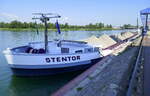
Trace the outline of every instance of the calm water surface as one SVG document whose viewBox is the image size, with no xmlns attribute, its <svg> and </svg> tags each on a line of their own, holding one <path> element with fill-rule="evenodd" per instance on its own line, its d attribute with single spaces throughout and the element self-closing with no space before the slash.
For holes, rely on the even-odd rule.
<svg viewBox="0 0 150 96">
<path fill-rule="evenodd" d="M 18 32 L 4 31 L 0 31 L 0 96 L 48 96 L 62 86 L 75 77 L 82 72 L 82 71 L 66 73 L 67 74 L 62 74 L 58 75 L 41 77 L 19 77 L 13 76 L 11 71 L 2 53 L 3 50 L 7 48 L 10 48 L 27 44 L 32 41 L 42 41 L 44 40 L 43 36 L 43 32 L 40 32 L 38 36 L 36 33 L 37 32 Z M 103 34 L 109 34 L 107 35 L 117 34 L 123 31 L 124 30 L 117 30 L 113 31 L 70 31 L 62 32 L 62 35 L 60 36 L 57 35 L 56 32 L 49 32 L 49 40 L 61 38 L 72 40 L 75 40 L 84 39 L 93 35 L 98 36 L 102 35 Z"/>
</svg>

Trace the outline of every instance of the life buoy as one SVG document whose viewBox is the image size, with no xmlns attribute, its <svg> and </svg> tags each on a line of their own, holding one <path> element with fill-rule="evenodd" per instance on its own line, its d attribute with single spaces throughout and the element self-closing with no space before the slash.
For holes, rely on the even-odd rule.
<svg viewBox="0 0 150 96">
<path fill-rule="evenodd" d="M 38 50 L 38 53 L 45 53 L 45 50 L 42 48 Z"/>
</svg>

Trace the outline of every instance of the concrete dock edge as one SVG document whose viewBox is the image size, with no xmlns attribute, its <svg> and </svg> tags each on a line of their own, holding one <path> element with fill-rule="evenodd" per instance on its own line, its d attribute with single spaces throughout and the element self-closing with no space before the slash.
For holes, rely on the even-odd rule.
<svg viewBox="0 0 150 96">
<path fill-rule="evenodd" d="M 104 63 L 108 62 L 112 59 L 109 59 L 113 56 L 108 56 L 104 58 L 99 62 L 95 64 L 95 65 L 88 69 L 84 72 L 72 80 L 67 84 L 51 95 L 52 96 L 63 96 L 63 95 L 74 87 L 87 77 L 90 75 L 88 74 L 90 74 L 100 65 L 104 65 Z"/>
</svg>

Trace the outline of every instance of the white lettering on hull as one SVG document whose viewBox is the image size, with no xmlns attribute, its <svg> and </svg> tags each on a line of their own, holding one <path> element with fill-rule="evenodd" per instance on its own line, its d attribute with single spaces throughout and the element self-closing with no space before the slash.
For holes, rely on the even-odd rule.
<svg viewBox="0 0 150 96">
<path fill-rule="evenodd" d="M 69 56 L 65 57 L 55 57 L 45 58 L 45 59 L 47 63 L 54 62 L 62 62 L 73 61 L 80 60 L 80 56 Z"/>
</svg>

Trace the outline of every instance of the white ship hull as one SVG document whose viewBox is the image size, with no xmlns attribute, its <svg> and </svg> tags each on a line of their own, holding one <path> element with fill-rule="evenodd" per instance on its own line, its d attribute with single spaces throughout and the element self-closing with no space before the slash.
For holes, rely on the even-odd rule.
<svg viewBox="0 0 150 96">
<path fill-rule="evenodd" d="M 100 56 L 99 52 L 94 52 L 83 54 L 59 54 L 61 55 L 53 54 L 55 55 L 49 54 L 25 54 L 27 53 L 19 54 L 14 54 L 9 50 L 5 50 L 7 51 L 4 51 L 6 59 L 7 59 L 9 65 L 12 69 L 13 73 L 18 76 L 28 76 L 45 75 L 54 74 L 71 71 L 79 70 L 84 69 L 90 67 L 93 63 L 94 62 L 98 62 L 96 61 L 100 60 Z"/>
<path fill-rule="evenodd" d="M 25 68 L 21 66 L 26 66 L 26 68 L 33 68 L 33 69 L 37 67 L 35 66 L 39 66 L 39 68 L 48 68 L 44 66 L 49 66 L 51 68 L 64 67 L 71 66 L 75 66 L 70 63 L 76 64 L 75 63 L 88 61 L 94 59 L 96 59 L 100 57 L 98 52 L 94 52 L 92 53 L 80 54 L 60 55 L 43 54 L 5 54 L 6 60 L 7 58 L 8 64 L 12 67 L 23 68 Z M 29 66 L 34 66 L 32 67 L 27 67 Z"/>
</svg>

